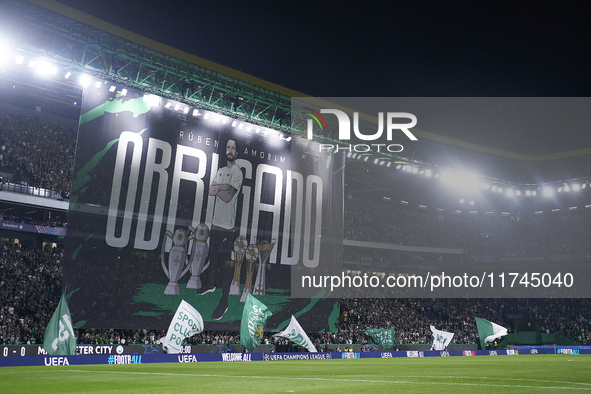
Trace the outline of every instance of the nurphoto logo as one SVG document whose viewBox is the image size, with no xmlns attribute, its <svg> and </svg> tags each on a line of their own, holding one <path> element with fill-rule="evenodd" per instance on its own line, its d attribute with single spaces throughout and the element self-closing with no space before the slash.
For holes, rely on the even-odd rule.
<svg viewBox="0 0 591 394">
<path fill-rule="evenodd" d="M 405 112 L 379 112 L 377 117 L 378 119 L 378 128 L 376 132 L 372 134 L 365 134 L 361 132 L 359 125 L 359 112 L 353 112 L 353 122 L 345 112 L 335 109 L 320 109 L 320 112 L 308 107 L 303 107 L 304 110 L 310 111 L 305 114 L 309 116 L 306 126 L 307 138 L 311 140 L 313 137 L 314 123 L 317 124 L 321 132 L 325 130 L 328 131 L 328 125 L 325 118 L 322 114 L 330 114 L 335 116 L 338 123 L 338 139 L 341 141 L 349 141 L 352 139 L 351 132 L 351 123 L 355 140 L 366 141 L 376 141 L 380 139 L 384 133 L 384 128 L 386 133 L 386 139 L 388 142 L 392 141 L 394 131 L 401 131 L 412 141 L 417 141 L 416 137 L 409 129 L 413 128 L 417 123 L 417 119 L 415 115 Z M 394 153 L 401 152 L 404 147 L 400 144 L 396 144 L 374 143 L 370 144 L 364 143 L 346 145 L 320 144 L 319 151 L 333 151 L 337 152 L 341 150 L 352 152 L 364 153 L 369 152 L 382 152 L 386 151 Z M 411 122 L 403 123 L 396 123 L 400 119 L 407 119 Z"/>
</svg>

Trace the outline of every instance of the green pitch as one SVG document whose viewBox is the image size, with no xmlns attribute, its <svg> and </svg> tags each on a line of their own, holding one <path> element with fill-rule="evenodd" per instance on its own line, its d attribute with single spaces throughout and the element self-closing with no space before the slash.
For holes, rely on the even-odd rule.
<svg viewBox="0 0 591 394">
<path fill-rule="evenodd" d="M 215 393 L 220 392 L 293 393 L 388 393 L 396 391 L 419 393 L 470 393 L 481 391 L 512 393 L 525 393 L 534 392 L 553 393 L 558 391 L 579 392 L 591 392 L 591 355 L 521 355 L 517 356 L 486 356 L 464 357 L 291 361 L 224 362 L 165 364 L 68 366 L 64 367 L 0 367 L 0 392 L 4 394 L 13 393 L 151 393 Z"/>
</svg>

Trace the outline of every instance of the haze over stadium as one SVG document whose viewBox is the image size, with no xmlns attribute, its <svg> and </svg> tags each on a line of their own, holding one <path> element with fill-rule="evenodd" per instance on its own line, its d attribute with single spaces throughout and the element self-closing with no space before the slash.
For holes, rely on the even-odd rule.
<svg viewBox="0 0 591 394">
<path fill-rule="evenodd" d="M 206 3 L 187 6 L 181 2 L 8 1 L 1 6 L 0 143 L 2 236 L 0 343 L 7 356 L 20 345 L 39 345 L 63 291 L 67 294 L 80 351 L 112 353 L 118 345 L 125 356 L 147 347 L 162 355 L 160 341 L 182 297 L 203 314 L 204 331 L 183 341 L 186 353 L 243 352 L 238 329 L 247 292 L 265 302 L 272 312 L 256 353 L 303 351 L 276 336 L 295 314 L 315 347 L 329 354 L 349 347 L 356 354 L 367 350 L 425 352 L 434 344 L 430 325 L 455 334 L 448 351 L 510 350 L 516 345 L 587 346 L 591 340 L 591 305 L 586 284 L 591 253 L 591 138 L 588 132 L 589 61 L 580 49 L 590 38 L 579 30 L 584 13 L 575 10 L 498 4 L 486 12 L 436 5 L 428 11 L 407 4 L 385 13 L 368 3 L 352 12 L 350 5 Z M 299 124 L 292 98 L 325 97 L 327 102 L 362 112 L 365 131 L 374 129 L 378 110 L 417 114 L 416 145 L 401 133 L 392 140 L 404 146 L 402 152 L 315 152 Z M 336 275 L 369 276 L 382 280 L 420 275 L 430 282 L 430 294 L 390 292 L 372 285 L 331 294 L 325 286 L 309 286 L 313 294 L 295 298 L 293 279 L 310 272 L 325 275 L 337 266 Z M 220 246 L 219 256 L 202 259 L 226 281 L 209 280 L 188 266 L 175 272 L 173 256 L 195 260 L 197 241 L 201 222 L 222 233 L 208 242 L 218 244 L 241 235 L 246 243 Z M 241 172 L 227 198 L 207 192 L 234 160 Z M 476 316 L 509 328 L 509 335 L 486 344 L 479 337 Z M 442 271 L 468 278 L 448 293 L 434 291 L 434 278 Z M 392 345 L 384 346 L 364 330 L 394 328 Z M 330 132 L 318 131 L 314 139 L 335 144 L 335 119 L 325 114 Z M 233 205 L 222 219 L 215 215 L 222 202 Z M 22 346 L 23 355 L 38 355 L 40 346 Z M 497 285 L 517 279 L 518 292 Z M 480 290 L 481 283 L 496 284 L 495 294 Z M 539 273 L 539 289 L 531 289 L 532 272 Z"/>
</svg>

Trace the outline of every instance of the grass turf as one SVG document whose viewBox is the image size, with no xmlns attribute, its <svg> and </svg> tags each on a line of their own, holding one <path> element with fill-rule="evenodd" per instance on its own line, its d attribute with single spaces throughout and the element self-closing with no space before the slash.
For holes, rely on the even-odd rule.
<svg viewBox="0 0 591 394">
<path fill-rule="evenodd" d="M 591 392 L 591 355 L 522 355 L 491 357 L 487 356 L 434 358 L 407 358 L 336 360 L 180 363 L 128 365 L 96 365 L 49 367 L 0 367 L 0 392 L 4 394 L 13 393 L 124 393 L 238 392 L 277 393 L 281 392 L 310 393 L 328 393 L 343 392 L 368 393 L 400 391 L 418 393 L 460 393 L 484 390 L 503 393 L 554 392 L 560 391 Z"/>
</svg>

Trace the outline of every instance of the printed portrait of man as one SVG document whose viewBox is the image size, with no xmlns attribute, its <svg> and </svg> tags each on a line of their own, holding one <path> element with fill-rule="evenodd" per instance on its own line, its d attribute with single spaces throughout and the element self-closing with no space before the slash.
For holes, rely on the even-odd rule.
<svg viewBox="0 0 591 394">
<path fill-rule="evenodd" d="M 230 260 L 235 238 L 237 237 L 236 218 L 238 194 L 243 182 L 243 174 L 241 168 L 235 163 L 238 156 L 236 140 L 230 139 L 226 145 L 226 155 L 227 165 L 219 168 L 209 188 L 208 194 L 215 197 L 212 225 L 210 235 L 209 257 L 210 265 L 204 272 L 204 286 L 199 290 L 200 295 L 215 291 L 218 287 L 222 289 L 220 302 L 212 314 L 212 319 L 220 321 L 228 309 L 228 297 L 230 290 L 232 272 Z"/>
</svg>

